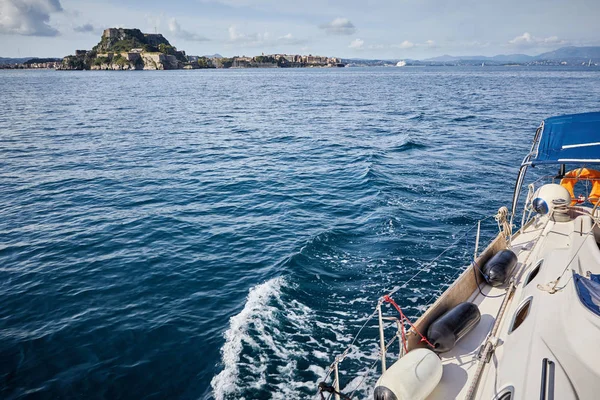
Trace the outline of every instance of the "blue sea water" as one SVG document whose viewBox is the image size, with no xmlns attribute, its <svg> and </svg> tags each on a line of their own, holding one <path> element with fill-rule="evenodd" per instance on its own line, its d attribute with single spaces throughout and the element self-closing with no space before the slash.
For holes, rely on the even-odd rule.
<svg viewBox="0 0 600 400">
<path fill-rule="evenodd" d="M 500 206 L 509 204 L 518 167 L 541 120 L 551 115 L 600 110 L 600 70 L 587 68 L 489 67 L 483 68 L 410 68 L 259 70 L 212 70 L 114 73 L 108 72 L 0 71 L 0 398 L 138 399 L 277 399 L 314 398 L 316 384 L 335 355 L 347 347 L 383 292 L 407 281 L 420 267 L 429 267 L 394 297 L 411 318 L 417 316 L 466 264 L 473 250 L 474 234 L 468 234 L 431 266 L 427 264 L 479 219 L 493 215 Z M 351 391 L 377 356 L 376 326 L 368 325 L 341 368 L 342 389 Z M 493 219 L 486 219 L 484 237 L 489 240 L 495 229 Z M 371 375 L 357 394 L 364 397 L 375 378 Z"/>
</svg>

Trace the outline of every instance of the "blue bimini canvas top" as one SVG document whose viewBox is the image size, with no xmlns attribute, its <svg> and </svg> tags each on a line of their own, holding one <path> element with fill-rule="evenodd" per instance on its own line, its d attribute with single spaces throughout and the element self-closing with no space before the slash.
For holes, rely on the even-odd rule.
<svg viewBox="0 0 600 400">
<path fill-rule="evenodd" d="M 544 120 L 535 139 L 533 149 L 528 162 L 533 166 L 541 164 L 565 164 L 569 163 L 600 164 L 600 112 L 585 113 L 552 117 Z"/>
<path fill-rule="evenodd" d="M 599 275 L 593 275 L 588 279 L 576 273 L 573 274 L 577 292 L 581 302 L 591 311 L 600 317 L 600 282 Z"/>
</svg>

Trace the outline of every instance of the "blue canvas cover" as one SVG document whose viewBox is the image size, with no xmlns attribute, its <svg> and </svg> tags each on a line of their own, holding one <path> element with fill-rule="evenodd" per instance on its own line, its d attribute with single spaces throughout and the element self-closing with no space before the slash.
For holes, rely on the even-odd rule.
<svg viewBox="0 0 600 400">
<path fill-rule="evenodd" d="M 559 116 L 546 119 L 543 123 L 543 128 L 538 140 L 537 155 L 535 151 L 530 161 L 533 166 L 540 164 L 565 164 L 569 163 L 600 164 L 600 112 L 587 113 Z"/>
<path fill-rule="evenodd" d="M 578 274 L 574 273 L 574 280 L 578 295 L 582 303 L 591 311 L 600 316 L 600 283 L 597 282 L 598 275 L 592 275 L 593 279 L 588 279 Z"/>
</svg>

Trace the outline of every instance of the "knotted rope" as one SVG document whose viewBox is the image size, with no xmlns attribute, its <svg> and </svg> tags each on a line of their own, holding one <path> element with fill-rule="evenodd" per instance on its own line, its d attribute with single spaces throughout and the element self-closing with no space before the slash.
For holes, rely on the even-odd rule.
<svg viewBox="0 0 600 400">
<path fill-rule="evenodd" d="M 512 229 L 510 223 L 508 222 L 508 218 L 509 212 L 507 207 L 503 206 L 498 211 L 494 218 L 498 225 L 499 231 L 503 233 L 504 236 L 508 238 L 512 235 Z"/>
</svg>

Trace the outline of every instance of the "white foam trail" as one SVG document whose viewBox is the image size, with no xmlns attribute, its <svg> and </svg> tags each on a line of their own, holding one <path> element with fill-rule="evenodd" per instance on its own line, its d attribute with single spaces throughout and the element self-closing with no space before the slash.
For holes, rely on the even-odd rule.
<svg viewBox="0 0 600 400">
<path fill-rule="evenodd" d="M 284 282 L 283 278 L 279 277 L 267 281 L 250 289 L 244 308 L 240 313 L 230 318 L 230 326 L 224 335 L 226 340 L 221 350 L 222 358 L 224 369 L 210 381 L 213 388 L 214 396 L 216 400 L 224 400 L 228 394 L 235 393 L 238 388 L 236 384 L 238 379 L 240 355 L 243 347 L 243 341 L 247 336 L 247 331 L 251 321 L 260 323 L 261 315 L 264 319 L 266 311 L 268 318 L 273 313 L 273 309 L 269 309 L 267 306 L 271 298 L 278 297 L 282 286 Z"/>
<path fill-rule="evenodd" d="M 285 293 L 288 289 L 293 292 L 295 288 L 282 278 L 275 278 L 256 286 L 249 291 L 244 308 L 240 313 L 230 318 L 230 326 L 224 335 L 225 343 L 221 349 L 223 370 L 211 380 L 215 400 L 245 399 L 250 400 L 256 393 L 268 390 L 271 400 L 288 399 L 318 399 L 316 384 L 326 373 L 326 368 L 332 360 L 332 349 L 342 350 L 351 340 L 355 331 L 357 321 L 367 317 L 361 315 L 353 318 L 347 309 L 347 301 L 334 300 L 329 304 L 338 307 L 320 315 L 296 299 L 286 299 Z M 342 373 L 344 380 L 354 376 L 347 368 L 355 364 L 370 364 L 377 358 L 378 348 L 376 341 L 367 340 L 363 353 L 357 343 L 352 346 Z M 368 388 L 361 387 L 359 394 L 368 393 Z M 304 360 L 311 360 L 313 364 L 308 366 Z M 353 322 L 352 327 L 347 326 L 350 318 Z"/>
</svg>

